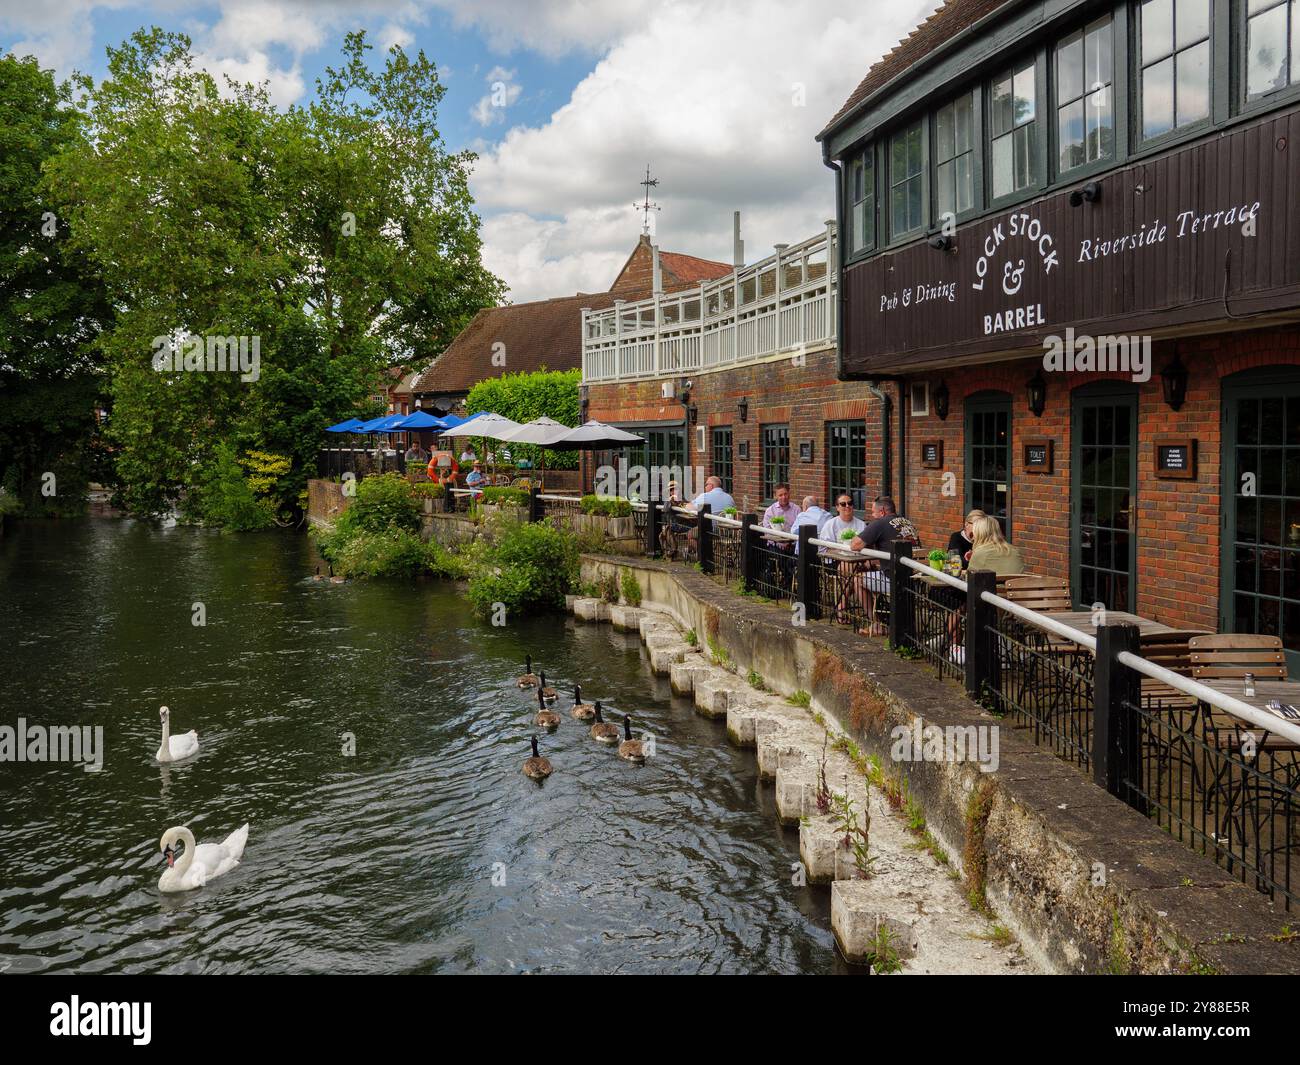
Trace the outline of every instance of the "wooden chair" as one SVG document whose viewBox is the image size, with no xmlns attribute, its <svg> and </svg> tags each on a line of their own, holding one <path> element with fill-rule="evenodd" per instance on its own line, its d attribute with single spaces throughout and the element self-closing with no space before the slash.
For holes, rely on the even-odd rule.
<svg viewBox="0 0 1300 1065">
<path fill-rule="evenodd" d="M 1012 602 L 1027 609 L 1045 613 L 1069 611 L 1073 608 L 1068 581 L 1063 578 L 1048 577 L 1032 575 L 1007 575 L 1003 584 L 1003 577 L 998 578 L 999 587 L 998 594 Z"/>
<path fill-rule="evenodd" d="M 1140 638 L 1140 656 L 1153 664 L 1189 678 L 1193 676 L 1193 666 L 1190 646 L 1191 640 L 1208 635 L 1204 629 L 1143 634 Z M 1187 709 L 1196 706 L 1196 699 L 1162 682 L 1144 676 L 1141 681 L 1142 702 L 1144 706 L 1160 709 Z"/>
<path fill-rule="evenodd" d="M 1278 636 L 1228 633 L 1197 636 L 1188 643 L 1194 679 L 1202 681 L 1231 680 L 1243 678 L 1248 671 L 1259 681 L 1287 679 L 1287 669 L 1282 641 Z M 1210 724 L 1215 730 L 1221 746 L 1236 746 L 1246 730 L 1236 718 L 1212 710 Z M 1295 744 L 1254 728 L 1253 733 L 1258 746 L 1266 744 L 1272 748 L 1295 749 Z"/>
</svg>

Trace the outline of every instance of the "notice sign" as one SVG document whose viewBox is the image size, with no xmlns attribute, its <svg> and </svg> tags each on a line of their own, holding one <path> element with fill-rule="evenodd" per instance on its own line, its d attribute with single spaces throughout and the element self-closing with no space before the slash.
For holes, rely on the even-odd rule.
<svg viewBox="0 0 1300 1065">
<path fill-rule="evenodd" d="M 1155 477 L 1167 479 L 1194 479 L 1196 475 L 1196 442 L 1193 438 L 1178 436 L 1157 436 L 1155 442 Z"/>
<path fill-rule="evenodd" d="M 1052 472 L 1053 464 L 1053 442 L 1049 439 L 1039 438 L 1025 440 L 1023 445 L 1024 451 L 1024 466 L 1027 473 L 1034 473 L 1047 474 Z"/>
<path fill-rule="evenodd" d="M 942 441 L 922 441 L 921 446 L 921 465 L 925 468 L 942 468 L 943 446 Z"/>
</svg>

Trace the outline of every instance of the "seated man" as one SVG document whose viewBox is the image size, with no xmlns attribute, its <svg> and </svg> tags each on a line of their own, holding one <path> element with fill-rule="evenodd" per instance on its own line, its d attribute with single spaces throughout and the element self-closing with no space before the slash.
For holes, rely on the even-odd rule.
<svg viewBox="0 0 1300 1065">
<path fill-rule="evenodd" d="M 660 534 L 660 547 L 664 554 L 670 558 L 674 557 L 680 548 L 687 543 L 694 527 L 674 509 L 683 505 L 676 480 L 670 480 L 667 485 L 665 497 L 660 505 L 667 505 L 664 517 L 664 522 Z"/>
<path fill-rule="evenodd" d="M 760 521 L 762 526 L 793 534 L 795 523 L 800 513 L 800 508 L 791 502 L 789 484 L 776 484 L 774 502 L 765 509 Z M 784 538 L 769 537 L 764 539 L 767 547 L 780 553 L 773 560 L 776 564 L 774 578 L 783 587 L 788 587 L 791 582 L 795 542 Z"/>
<path fill-rule="evenodd" d="M 802 508 L 790 530 L 797 535 L 799 528 L 805 525 L 810 525 L 814 527 L 813 538 L 821 538 L 820 531 L 823 526 L 833 516 L 820 507 L 818 498 L 813 495 L 803 497 Z M 795 555 L 799 553 L 798 540 L 794 544 Z"/>
<path fill-rule="evenodd" d="M 879 496 L 873 503 L 873 520 L 852 542 L 851 546 L 857 551 L 864 548 L 889 552 L 889 544 L 895 540 L 910 541 L 916 549 L 920 547 L 920 539 L 913 524 L 909 519 L 897 514 L 896 505 L 891 496 Z M 868 615 L 873 619 L 869 635 L 885 635 L 884 624 L 875 620 L 876 597 L 890 594 L 890 585 L 888 575 L 876 565 L 866 575 L 866 585 L 868 593 Z"/>
<path fill-rule="evenodd" d="M 735 508 L 735 502 L 732 496 L 723 489 L 721 478 L 716 475 L 711 475 L 705 481 L 705 491 L 692 500 L 690 506 L 697 511 L 703 504 L 709 504 L 712 514 L 720 514 L 725 508 Z"/>
<path fill-rule="evenodd" d="M 486 478 L 483 472 L 481 461 L 474 460 L 470 471 L 465 480 L 465 486 L 470 489 L 475 489 L 475 497 L 481 494 L 481 490 L 486 482 Z"/>
</svg>

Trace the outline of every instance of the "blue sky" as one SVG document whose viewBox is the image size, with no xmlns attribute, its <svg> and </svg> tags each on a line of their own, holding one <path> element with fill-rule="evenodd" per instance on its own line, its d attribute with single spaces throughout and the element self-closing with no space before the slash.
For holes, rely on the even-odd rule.
<svg viewBox="0 0 1300 1065">
<path fill-rule="evenodd" d="M 654 239 L 666 249 L 730 261 L 732 210 L 740 209 L 748 259 L 762 258 L 776 242 L 793 243 L 815 234 L 833 214 L 833 176 L 822 164 L 814 138 L 872 64 L 936 6 L 935 0 L 848 5 L 841 0 L 360 0 L 218 0 L 197 4 L 176 0 L 0 0 L 0 49 L 35 55 L 62 77 L 77 69 L 102 77 L 105 49 L 144 25 L 188 33 L 207 69 L 265 83 L 281 106 L 309 99 L 321 69 L 335 60 L 344 33 L 363 27 L 377 47 L 400 42 L 409 52 L 421 48 L 440 65 L 447 88 L 440 125 L 448 145 L 480 152 L 471 184 L 483 222 L 486 264 L 508 283 L 514 301 L 605 290 L 638 238 L 641 217 L 632 208 L 647 161 L 660 181 Z"/>
</svg>

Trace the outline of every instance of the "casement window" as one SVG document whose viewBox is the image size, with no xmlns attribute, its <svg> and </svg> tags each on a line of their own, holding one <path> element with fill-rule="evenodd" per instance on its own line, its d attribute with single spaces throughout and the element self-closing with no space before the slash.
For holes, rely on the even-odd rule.
<svg viewBox="0 0 1300 1065">
<path fill-rule="evenodd" d="M 946 215 L 957 217 L 975 207 L 976 138 L 975 123 L 975 93 L 969 90 L 940 109 L 935 116 L 935 219 L 940 220 Z"/>
<path fill-rule="evenodd" d="M 710 454 L 710 472 L 722 479 L 724 490 L 734 495 L 733 429 L 729 427 L 713 427 Z"/>
<path fill-rule="evenodd" d="M 923 124 L 918 120 L 894 133 L 889 142 L 890 239 L 895 240 L 923 227 L 924 165 Z"/>
<path fill-rule="evenodd" d="M 827 424 L 827 450 L 829 497 L 833 502 L 839 495 L 847 493 L 854 499 L 855 507 L 861 507 L 864 503 L 862 486 L 865 464 L 866 438 L 865 421 L 833 422 Z"/>
<path fill-rule="evenodd" d="M 992 177 L 992 197 L 997 200 L 1040 183 L 1038 141 L 1036 63 L 1032 57 L 993 80 L 990 91 L 990 146 Z"/>
<path fill-rule="evenodd" d="M 789 432 L 788 425 L 766 425 L 762 427 L 762 490 L 764 502 L 770 502 L 774 497 L 776 485 L 789 482 Z"/>
<path fill-rule="evenodd" d="M 1300 82 L 1300 0 L 1245 0 L 1245 61 L 1244 80 L 1247 99 L 1255 99 Z"/>
<path fill-rule="evenodd" d="M 1139 7 L 1138 64 L 1140 72 L 1139 100 L 1142 137 L 1148 140 L 1207 119 L 1210 115 L 1211 27 L 1211 0 L 1147 0 Z"/>
<path fill-rule="evenodd" d="M 1059 172 L 1063 174 L 1068 171 L 1104 159 L 1114 159 L 1115 152 L 1114 26 L 1108 15 L 1060 41 L 1055 50 L 1055 76 Z"/>
<path fill-rule="evenodd" d="M 874 249 L 876 245 L 876 199 L 875 154 L 874 145 L 868 147 L 850 163 L 847 177 L 848 199 L 848 220 L 849 238 L 847 246 L 850 254 Z"/>
</svg>

